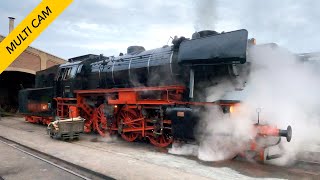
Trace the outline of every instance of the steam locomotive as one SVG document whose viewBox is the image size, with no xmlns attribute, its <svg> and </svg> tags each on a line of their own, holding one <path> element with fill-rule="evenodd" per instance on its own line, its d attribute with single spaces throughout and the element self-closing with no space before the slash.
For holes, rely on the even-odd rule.
<svg viewBox="0 0 320 180">
<path fill-rule="evenodd" d="M 250 69 L 250 64 L 247 60 L 247 47 L 253 44 L 248 39 L 248 31 L 243 29 L 238 31 L 218 33 L 214 31 L 207 30 L 194 33 L 191 39 L 183 37 L 175 37 L 172 41 L 172 45 L 146 51 L 142 46 L 131 46 L 127 49 L 127 53 L 118 56 L 88 55 L 72 58 L 68 63 L 41 71 L 36 73 L 36 87 L 32 89 L 27 89 L 19 91 L 19 109 L 28 122 L 48 124 L 56 118 L 67 118 L 80 116 L 86 119 L 85 124 L 85 132 L 95 131 L 103 136 L 107 133 L 120 135 L 124 140 L 132 142 L 138 139 L 144 139 L 159 147 L 167 147 L 175 140 L 186 141 L 195 140 L 195 132 L 201 119 L 200 114 L 209 106 L 219 106 L 224 113 L 230 113 L 230 109 L 240 101 L 219 99 L 212 102 L 206 102 L 205 88 L 217 85 L 223 81 L 229 81 L 236 88 L 241 87 Z M 257 138 L 269 136 L 286 137 L 289 142 L 291 138 L 291 128 L 281 130 L 273 126 L 257 124 L 253 124 L 253 128 L 257 131 Z M 249 150 L 255 152 L 261 160 L 265 159 L 264 152 L 268 145 L 260 146 L 254 139 Z"/>
</svg>

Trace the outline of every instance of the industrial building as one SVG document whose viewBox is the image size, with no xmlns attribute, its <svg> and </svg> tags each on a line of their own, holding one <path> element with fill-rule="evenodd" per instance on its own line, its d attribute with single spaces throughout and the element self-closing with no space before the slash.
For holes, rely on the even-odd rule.
<svg viewBox="0 0 320 180">
<path fill-rule="evenodd" d="M 17 111 L 18 101 L 18 91 L 23 88 L 30 88 L 34 86 L 35 80 L 35 76 L 36 72 L 54 66 L 54 65 L 66 63 L 67 61 L 63 59 L 56 56 L 30 46 L 4 71 L 0 75 L 0 111 L 15 112 Z M 13 30 L 14 26 L 14 18 L 9 17 L 9 34 Z M 6 36 L 0 35 L 0 43 Z"/>
</svg>

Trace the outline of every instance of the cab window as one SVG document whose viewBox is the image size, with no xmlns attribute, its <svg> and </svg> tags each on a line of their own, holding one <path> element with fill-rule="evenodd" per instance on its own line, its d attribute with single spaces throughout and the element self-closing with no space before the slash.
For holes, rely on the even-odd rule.
<svg viewBox="0 0 320 180">
<path fill-rule="evenodd" d="M 81 72 L 83 64 L 82 64 L 78 66 L 77 71 L 78 74 Z"/>
<path fill-rule="evenodd" d="M 57 79 L 59 81 L 63 80 L 67 80 L 71 78 L 74 78 L 76 75 L 78 68 L 78 66 L 73 66 L 75 67 L 70 67 L 62 68 L 60 71 L 59 75 Z"/>
<path fill-rule="evenodd" d="M 71 68 L 66 68 L 66 69 L 63 76 L 63 80 L 66 80 L 70 78 L 71 70 Z"/>
<path fill-rule="evenodd" d="M 66 69 L 64 68 L 62 68 L 59 73 L 57 80 L 59 81 L 63 80 L 64 74 Z"/>
<path fill-rule="evenodd" d="M 66 71 L 64 73 L 64 78 L 62 79 L 66 80 L 72 78 L 74 78 L 77 72 L 77 67 L 79 66 L 76 66 L 72 67 L 66 68 Z"/>
<path fill-rule="evenodd" d="M 70 73 L 70 78 L 74 78 L 76 75 L 78 66 L 75 66 L 71 68 Z"/>
</svg>

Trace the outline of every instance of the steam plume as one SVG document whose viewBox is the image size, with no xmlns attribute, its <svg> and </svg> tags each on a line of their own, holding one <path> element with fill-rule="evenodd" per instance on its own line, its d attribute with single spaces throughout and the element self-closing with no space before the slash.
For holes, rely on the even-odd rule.
<svg viewBox="0 0 320 180">
<path fill-rule="evenodd" d="M 320 98 L 319 94 L 320 90 L 320 72 L 318 71 L 320 64 L 300 61 L 297 57 L 285 49 L 275 46 L 257 46 L 250 49 L 251 70 L 247 85 L 244 91 L 245 97 L 234 96 L 233 99 L 242 101 L 238 113 L 231 116 L 223 114 L 219 108 L 212 108 L 203 113 L 197 139 L 200 143 L 197 154 L 200 159 L 208 161 L 222 160 L 231 158 L 237 153 L 248 147 L 244 146 L 255 136 L 250 129 L 257 119 L 256 108 L 262 108 L 260 123 L 276 125 L 281 129 L 285 129 L 290 124 L 293 128 L 293 137 L 290 144 L 283 139 L 282 143 L 285 153 L 284 157 L 273 161 L 278 164 L 287 164 L 298 158 L 297 155 L 308 148 L 307 144 L 320 144 L 320 114 L 318 109 L 320 104 Z M 208 91 L 207 97 L 215 96 L 214 92 L 222 92 L 215 87 L 213 91 Z M 179 154 L 179 149 L 175 149 L 174 152 Z"/>
<path fill-rule="evenodd" d="M 193 1 L 194 7 L 194 28 L 197 32 L 198 31 L 206 29 L 213 30 L 215 29 L 216 19 L 217 19 L 216 12 L 216 0 L 195 0 Z"/>
<path fill-rule="evenodd" d="M 308 144 L 320 143 L 320 128 L 319 123 L 320 115 L 318 110 L 320 97 L 319 95 L 320 89 L 319 71 L 316 71 L 320 66 L 309 62 L 302 62 L 294 55 L 285 49 L 272 46 L 265 46 L 251 49 L 252 65 L 252 70 L 249 81 L 252 90 L 248 95 L 244 102 L 248 104 L 250 108 L 263 107 L 262 118 L 266 123 L 274 124 L 281 128 L 285 128 L 288 124 L 293 127 L 293 140 L 289 143 L 283 141 L 286 152 L 286 156 L 280 160 L 282 164 L 288 163 L 288 160 L 292 160 L 296 159 L 295 155 L 303 150 L 301 148 Z"/>
</svg>

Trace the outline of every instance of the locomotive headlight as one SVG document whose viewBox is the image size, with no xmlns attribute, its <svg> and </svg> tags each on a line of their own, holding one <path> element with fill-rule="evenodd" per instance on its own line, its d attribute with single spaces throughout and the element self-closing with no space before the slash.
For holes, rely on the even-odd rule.
<svg viewBox="0 0 320 180">
<path fill-rule="evenodd" d="M 229 107 L 229 111 L 230 113 L 234 113 L 234 106 L 233 105 Z"/>
<path fill-rule="evenodd" d="M 237 112 L 239 112 L 239 104 L 232 104 L 234 105 L 230 105 L 229 108 L 229 113 L 233 114 Z"/>
<path fill-rule="evenodd" d="M 46 104 L 41 104 L 41 109 L 43 110 L 47 110 L 48 109 L 48 105 Z"/>
</svg>

